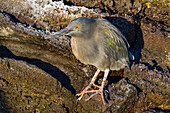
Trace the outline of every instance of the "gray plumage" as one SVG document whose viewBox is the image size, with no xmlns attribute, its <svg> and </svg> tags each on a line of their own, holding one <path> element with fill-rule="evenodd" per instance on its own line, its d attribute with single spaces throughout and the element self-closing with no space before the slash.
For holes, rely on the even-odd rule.
<svg viewBox="0 0 170 113">
<path fill-rule="evenodd" d="M 124 66 L 129 66 L 129 62 L 128 43 L 125 38 L 118 29 L 109 22 L 106 20 L 102 18 L 94 17 L 90 18 L 82 17 L 72 21 L 68 26 L 68 27 L 79 26 L 79 31 L 69 33 L 68 35 L 72 36 L 71 40 L 71 44 L 73 52 L 77 58 L 78 59 L 83 63 L 86 64 L 90 64 L 95 66 L 103 72 L 106 68 L 110 68 L 112 70 L 121 70 L 119 69 L 126 67 Z"/>
<path fill-rule="evenodd" d="M 129 45 L 126 39 L 118 29 L 108 21 L 105 19 L 97 17 L 90 17 L 92 18 L 85 17 L 81 17 L 76 19 L 75 19 L 69 23 L 69 25 L 64 29 L 59 31 L 54 34 L 48 36 L 47 38 L 51 38 L 57 35 L 59 36 L 62 35 L 67 35 L 71 36 L 71 45 L 73 53 L 79 61 L 80 60 L 82 63 L 87 64 L 93 65 L 98 68 L 88 87 L 87 87 L 77 96 L 80 96 L 79 100 L 81 99 L 84 94 L 89 92 L 91 92 L 87 90 L 93 85 L 95 86 L 94 81 L 97 77 L 100 71 L 105 71 L 105 73 L 101 87 L 99 86 L 96 87 L 100 87 L 98 91 L 95 90 L 96 93 L 91 96 L 88 100 L 94 96 L 95 95 L 100 93 L 104 104 L 105 104 L 103 90 L 104 84 L 110 70 L 119 70 L 125 67 L 125 66 L 129 67 L 130 62 L 130 58 L 134 58 L 133 57 L 128 51 Z"/>
</svg>

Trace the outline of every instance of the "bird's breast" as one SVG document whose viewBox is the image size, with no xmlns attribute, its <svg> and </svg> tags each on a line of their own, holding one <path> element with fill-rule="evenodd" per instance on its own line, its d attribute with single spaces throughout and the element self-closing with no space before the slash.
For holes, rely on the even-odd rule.
<svg viewBox="0 0 170 113">
<path fill-rule="evenodd" d="M 94 48 L 95 42 L 94 44 L 93 42 L 94 45 L 91 44 L 93 43 L 91 41 L 86 41 L 79 38 L 71 38 L 71 45 L 73 53 L 76 57 L 77 59 L 81 61 L 81 62 L 85 64 L 89 64 L 93 63 L 96 57 L 97 46 L 96 48 L 95 46 Z"/>
<path fill-rule="evenodd" d="M 79 44 L 77 44 L 77 40 L 73 38 L 71 38 L 71 46 L 73 54 L 77 57 L 75 58 L 78 58 L 80 53 L 78 49 L 79 48 Z"/>
</svg>

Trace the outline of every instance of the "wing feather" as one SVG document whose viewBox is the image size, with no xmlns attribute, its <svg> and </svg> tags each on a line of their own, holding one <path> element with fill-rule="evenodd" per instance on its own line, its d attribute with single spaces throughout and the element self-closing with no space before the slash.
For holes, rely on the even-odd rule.
<svg viewBox="0 0 170 113">
<path fill-rule="evenodd" d="M 98 18 L 98 20 L 100 24 L 98 24 L 101 29 L 103 30 L 105 39 L 104 46 L 105 44 L 105 53 L 110 57 L 111 61 L 117 61 L 121 63 L 127 65 L 125 66 L 129 66 L 129 55 L 128 51 L 129 45 L 126 39 L 123 35 L 116 27 L 106 20 L 101 18 Z"/>
</svg>

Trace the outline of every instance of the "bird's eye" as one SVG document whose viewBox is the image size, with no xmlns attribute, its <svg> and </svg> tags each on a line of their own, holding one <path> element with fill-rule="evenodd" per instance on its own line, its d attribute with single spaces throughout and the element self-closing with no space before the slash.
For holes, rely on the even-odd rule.
<svg viewBox="0 0 170 113">
<path fill-rule="evenodd" d="M 77 29 L 79 29 L 79 26 L 74 27 Z"/>
</svg>

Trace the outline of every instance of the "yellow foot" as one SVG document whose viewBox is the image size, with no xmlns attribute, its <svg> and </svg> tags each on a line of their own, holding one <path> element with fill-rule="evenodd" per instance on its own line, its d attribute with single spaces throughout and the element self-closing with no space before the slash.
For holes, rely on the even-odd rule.
<svg viewBox="0 0 170 113">
<path fill-rule="evenodd" d="M 98 94 L 102 95 L 101 96 L 102 101 L 105 106 L 106 102 L 104 98 L 103 88 L 98 89 L 100 90 L 93 90 L 93 92 L 96 92 L 90 96 L 90 97 L 85 100 L 86 101 L 90 100 L 91 98 Z"/>
<path fill-rule="evenodd" d="M 77 96 L 81 96 L 76 100 L 81 100 L 82 98 L 85 93 L 91 93 L 99 91 L 97 90 L 87 90 L 89 89 L 93 86 L 99 88 L 99 90 L 101 86 L 99 86 L 93 83 L 91 83 L 80 93 L 75 95 Z"/>
<path fill-rule="evenodd" d="M 101 86 L 96 85 L 93 83 L 94 84 L 90 84 L 80 93 L 75 95 L 77 96 L 81 96 L 76 100 L 81 100 L 84 94 L 87 93 L 95 93 L 93 94 L 88 98 L 84 101 L 87 101 L 91 99 L 91 98 L 98 94 L 102 95 L 101 96 L 102 101 L 105 106 L 106 102 L 104 98 L 103 88 L 101 88 Z M 92 85 L 95 87 L 99 88 L 99 90 L 87 90 L 90 89 Z"/>
</svg>

